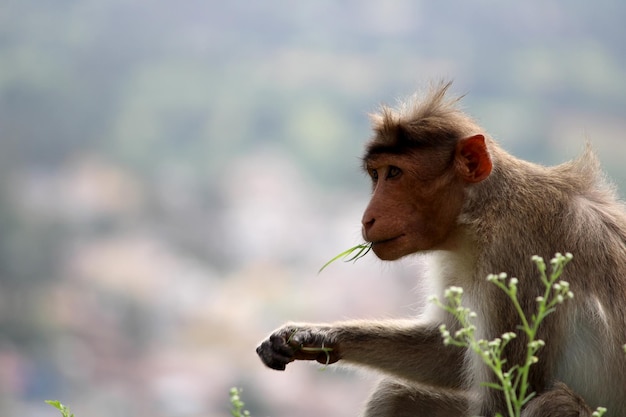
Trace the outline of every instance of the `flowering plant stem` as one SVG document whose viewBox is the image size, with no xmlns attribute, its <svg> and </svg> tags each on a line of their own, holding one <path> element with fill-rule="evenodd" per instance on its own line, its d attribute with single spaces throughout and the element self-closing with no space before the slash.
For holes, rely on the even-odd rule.
<svg viewBox="0 0 626 417">
<path fill-rule="evenodd" d="M 242 390 L 236 387 L 232 387 L 229 392 L 231 407 L 231 415 L 234 417 L 250 417 L 250 412 L 244 409 L 245 405 L 241 398 L 241 392 Z"/>
<path fill-rule="evenodd" d="M 551 272 L 547 274 L 545 261 L 536 255 L 532 259 L 539 271 L 541 280 L 545 287 L 543 295 L 537 297 L 537 311 L 529 320 L 522 309 L 517 296 L 518 279 L 514 278 L 506 281 L 507 275 L 503 273 L 498 275 L 490 275 L 486 278 L 503 291 L 511 301 L 521 321 L 520 329 L 527 337 L 528 341 L 525 361 L 505 369 L 506 359 L 502 355 L 507 344 L 518 335 L 511 331 L 491 341 L 476 339 L 474 335 L 476 328 L 471 321 L 477 315 L 469 309 L 462 306 L 461 301 L 463 290 L 458 287 L 449 287 L 444 293 L 447 303 L 443 303 L 436 297 L 431 300 L 455 317 L 462 327 L 452 335 L 443 324 L 440 328 L 445 344 L 470 348 L 480 356 L 483 361 L 495 374 L 497 383 L 484 382 L 484 386 L 504 392 L 508 417 L 519 417 L 523 406 L 534 396 L 534 392 L 528 392 L 529 388 L 528 378 L 530 367 L 538 361 L 536 354 L 539 349 L 544 346 L 544 342 L 536 337 L 541 322 L 554 311 L 557 305 L 574 297 L 567 282 L 558 280 L 565 266 L 572 258 L 572 254 L 563 255 L 558 252 L 551 261 Z"/>
<path fill-rule="evenodd" d="M 45 404 L 46 403 L 52 406 L 61 412 L 62 417 L 74 417 L 74 414 L 70 412 L 70 409 L 66 406 L 61 403 L 57 400 L 45 400 Z"/>
</svg>

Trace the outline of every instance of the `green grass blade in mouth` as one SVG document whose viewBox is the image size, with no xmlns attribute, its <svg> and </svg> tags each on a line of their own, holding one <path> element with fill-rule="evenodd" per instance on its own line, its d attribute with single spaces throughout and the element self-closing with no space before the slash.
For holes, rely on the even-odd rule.
<svg viewBox="0 0 626 417">
<path fill-rule="evenodd" d="M 355 246 L 340 253 L 324 264 L 320 269 L 318 273 L 322 272 L 327 266 L 341 258 L 346 262 L 355 262 L 367 254 L 371 249 L 372 245 L 369 241 L 368 243 L 363 243 Z"/>
</svg>

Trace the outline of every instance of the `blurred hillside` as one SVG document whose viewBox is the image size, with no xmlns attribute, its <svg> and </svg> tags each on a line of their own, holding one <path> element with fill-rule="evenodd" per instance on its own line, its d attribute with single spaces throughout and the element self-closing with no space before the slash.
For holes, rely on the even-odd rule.
<svg viewBox="0 0 626 417">
<path fill-rule="evenodd" d="M 255 344 L 284 320 L 314 321 L 415 314 L 423 304 L 418 285 L 418 259 L 387 266 L 368 257 L 354 265 L 337 264 L 317 276 L 317 270 L 331 256 L 359 241 L 359 220 L 370 190 L 358 168 L 362 144 L 370 136 L 367 114 L 425 87 L 432 80 L 455 79 L 454 92 L 466 95 L 463 106 L 514 155 L 542 163 L 559 163 L 577 154 L 589 138 L 611 177 L 625 189 L 626 121 L 626 3 L 615 1 L 435 2 L 400 0 L 389 1 L 243 2 L 190 1 L 182 2 L 67 0 L 6 0 L 0 8 L 0 416 L 50 416 L 56 413 L 42 401 L 55 398 L 70 405 L 77 417 L 192 417 L 228 415 L 228 387 L 244 386 L 244 397 L 254 416 L 356 415 L 373 381 L 346 370 L 319 372 L 306 364 L 280 373 L 264 369 L 254 353 Z"/>
</svg>

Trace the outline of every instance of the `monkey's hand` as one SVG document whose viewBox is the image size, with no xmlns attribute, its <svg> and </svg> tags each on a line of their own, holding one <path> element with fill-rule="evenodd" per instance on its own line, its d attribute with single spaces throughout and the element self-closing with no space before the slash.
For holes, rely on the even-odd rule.
<svg viewBox="0 0 626 417">
<path fill-rule="evenodd" d="M 313 360 L 326 365 L 336 362 L 341 358 L 337 342 L 331 333 L 331 326 L 325 326 L 288 324 L 277 330 L 257 347 L 256 352 L 266 366 L 276 370 L 284 370 L 287 364 L 296 360 Z"/>
</svg>

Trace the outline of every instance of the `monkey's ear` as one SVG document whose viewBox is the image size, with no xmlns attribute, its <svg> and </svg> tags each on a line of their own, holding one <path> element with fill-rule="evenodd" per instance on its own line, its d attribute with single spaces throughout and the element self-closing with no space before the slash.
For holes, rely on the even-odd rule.
<svg viewBox="0 0 626 417">
<path fill-rule="evenodd" d="M 490 155 L 485 142 L 485 138 L 482 134 L 478 134 L 459 140 L 456 147 L 456 165 L 460 174 L 465 181 L 471 183 L 476 183 L 484 180 L 490 175 L 493 166 Z"/>
</svg>

